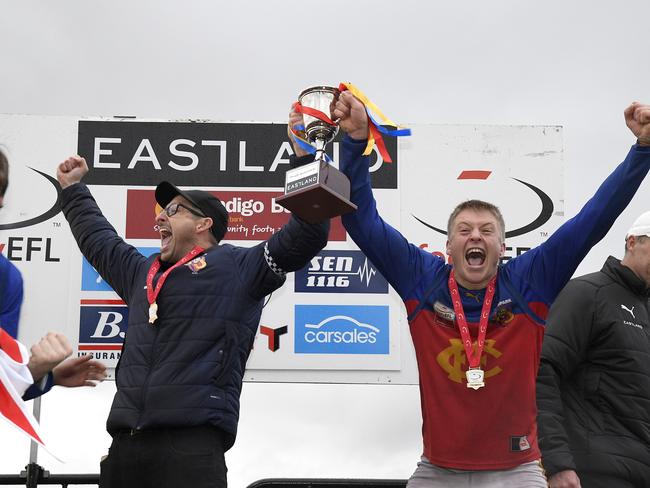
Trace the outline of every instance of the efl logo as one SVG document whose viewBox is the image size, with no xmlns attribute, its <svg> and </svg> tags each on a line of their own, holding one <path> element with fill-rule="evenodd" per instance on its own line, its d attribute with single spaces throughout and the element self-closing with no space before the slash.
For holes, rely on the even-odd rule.
<svg viewBox="0 0 650 488">
<path fill-rule="evenodd" d="M 342 293 L 388 293 L 388 284 L 386 280 L 368 260 L 366 256 L 360 251 L 332 251 L 324 250 L 313 258 L 308 266 L 295 273 L 295 292 Z"/>
<path fill-rule="evenodd" d="M 126 333 L 128 321 L 128 307 L 120 300 L 92 300 L 82 299 L 80 310 L 79 351 L 93 352 L 95 357 L 106 359 L 117 359 L 122 348 L 122 344 Z"/>
<path fill-rule="evenodd" d="M 6 253 L 6 256 L 9 261 L 22 261 L 29 262 L 34 261 L 55 262 L 60 262 L 60 259 L 53 250 L 53 245 L 52 238 L 36 237 L 9 237 L 6 244 L 0 242 L 0 253 Z"/>
<path fill-rule="evenodd" d="M 82 262 L 82 276 L 81 291 L 113 291 L 111 287 L 103 279 L 92 265 L 84 258 Z M 160 251 L 158 247 L 138 247 L 137 250 L 146 257 L 148 257 Z"/>
<path fill-rule="evenodd" d="M 222 201 L 229 213 L 228 228 L 224 240 L 243 240 L 262 241 L 268 239 L 288 221 L 290 215 L 287 210 L 275 203 L 275 197 L 280 196 L 282 192 L 258 191 L 210 191 Z M 127 196 L 126 239 L 160 239 L 159 234 L 154 230 L 156 204 L 153 190 L 134 190 L 128 189 Z M 329 241 L 345 241 L 346 234 L 341 222 L 340 218 L 332 219 L 329 237 Z"/>
<path fill-rule="evenodd" d="M 307 354 L 389 354 L 389 306 L 365 306 L 295 305 L 295 352 Z"/>
<path fill-rule="evenodd" d="M 62 190 L 57 180 L 49 175 L 31 167 L 27 167 L 42 177 L 53 186 L 56 193 L 52 194 L 50 187 L 42 180 L 38 179 L 31 181 L 29 187 L 32 192 L 26 192 L 22 195 L 18 195 L 16 203 L 21 210 L 20 215 L 23 220 L 19 220 L 2 223 L 0 223 L 0 230 L 18 229 L 36 225 L 45 221 L 57 215 L 60 211 L 60 200 Z M 43 208 L 38 209 L 30 208 L 30 211 L 24 212 L 27 208 L 38 204 L 39 199 L 35 199 L 28 197 L 36 191 L 40 197 L 49 194 L 57 197 L 52 201 L 50 198 L 51 205 L 49 209 Z"/>
</svg>

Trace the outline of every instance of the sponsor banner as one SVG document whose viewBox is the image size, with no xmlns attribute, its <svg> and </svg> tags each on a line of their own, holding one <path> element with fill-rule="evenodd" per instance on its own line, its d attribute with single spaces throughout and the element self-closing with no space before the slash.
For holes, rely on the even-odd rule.
<svg viewBox="0 0 650 488">
<path fill-rule="evenodd" d="M 245 246 L 269 236 L 260 230 L 265 226 L 280 227 L 288 215 L 283 209 L 274 214 L 272 199 L 284 186 L 290 151 L 285 124 L 228 124 L 100 120 L 82 121 L 75 117 L 0 115 L 0 133 L 11 164 L 10 183 L 0 216 L 0 252 L 21 270 L 26 288 L 18 338 L 27 345 L 36 343 L 49 329 L 64 333 L 79 349 L 79 354 L 95 351 L 110 366 L 116 365 L 128 319 L 127 309 L 90 266 L 84 263 L 64 217 L 58 210 L 59 190 L 55 181 L 56 163 L 75 146 L 89 160 L 90 172 L 85 179 L 106 218 L 127 241 L 158 251 L 159 235 L 154 232 L 155 206 L 152 188 L 165 178 L 185 188 L 224 189 L 234 217 L 231 239 Z M 373 153 L 371 171 L 378 212 L 385 221 L 412 243 L 445 259 L 446 223 L 451 210 L 463 199 L 479 198 L 499 205 L 506 219 L 506 261 L 545 241 L 564 222 L 562 133 L 559 127 L 521 127 L 420 125 L 413 128 L 414 136 L 398 142 L 399 155 L 392 139 L 387 139 L 390 153 L 400 164 L 386 164 Z M 416 384 L 419 379 L 402 302 L 390 286 L 387 294 L 376 287 L 378 277 L 360 254 L 352 255 L 352 268 L 342 253 L 359 252 L 341 230 L 340 237 L 332 237 L 320 260 L 300 272 L 287 275 L 287 283 L 268 298 L 247 367 L 245 380 L 264 381 Z M 343 312 L 342 306 L 361 309 L 360 304 L 370 307 L 388 307 L 388 350 L 383 342 L 358 323 L 382 329 L 365 316 Z M 341 146 L 336 140 L 327 148 L 337 167 Z M 263 213 L 255 213 L 252 202 L 262 193 Z M 138 191 L 145 191 L 145 201 L 131 201 Z M 298 305 L 313 307 L 307 320 Z M 330 275 L 331 267 L 340 269 L 343 275 Z M 342 318 L 325 322 L 339 314 L 357 322 Z M 594 190 L 599 181 L 587 181 Z M 319 336 L 304 333 L 323 331 Z"/>
<path fill-rule="evenodd" d="M 499 206 L 505 220 L 506 248 L 503 261 L 511 259 L 542 243 L 564 221 L 563 190 L 561 183 L 563 176 L 563 156 L 561 127 L 526 126 L 514 127 L 487 126 L 478 128 L 451 126 L 425 126 L 419 128 L 417 141 L 408 152 L 404 153 L 401 161 L 405 169 L 401 175 L 402 215 L 401 232 L 413 243 L 446 260 L 447 221 L 454 207 L 465 199 L 480 199 Z M 407 166 L 423 158 L 436 163 L 417 166 L 419 171 L 408 171 Z M 426 194 L 432 198 L 423 199 Z"/>
<path fill-rule="evenodd" d="M 313 305 L 295 305 L 295 338 L 294 348 L 296 353 L 303 354 L 379 354 L 383 355 L 389 353 L 389 306 Z"/>
<path fill-rule="evenodd" d="M 342 251 L 334 250 L 324 250 L 312 259 L 310 264 L 295 273 L 295 292 L 328 293 L 371 293 L 384 294 L 388 293 L 388 284 L 386 280 L 376 269 L 362 252 L 357 250 Z"/>
<path fill-rule="evenodd" d="M 210 191 L 216 196 L 221 199 L 229 213 L 228 231 L 223 239 L 228 240 L 244 240 L 261 241 L 267 239 L 288 221 L 290 214 L 287 210 L 275 203 L 275 198 L 283 194 L 279 192 L 259 191 Z M 156 204 L 153 190 L 144 190 L 128 189 L 127 197 L 126 239 L 160 239 L 159 233 L 154 230 L 156 212 Z M 329 241 L 345 241 L 346 234 L 339 217 L 331 220 Z"/>
<path fill-rule="evenodd" d="M 44 262 L 57 263 L 61 261 L 60 255 L 53 243 L 53 238 L 49 237 L 35 236 L 9 236 L 5 242 L 0 241 L 0 253 L 5 254 L 9 261 L 20 262 Z"/>
<path fill-rule="evenodd" d="M 114 290 L 103 279 L 92 265 L 84 258 L 82 258 L 81 291 L 98 292 L 110 292 Z M 159 247 L 137 247 L 137 250 L 146 257 L 159 252 Z"/>
<path fill-rule="evenodd" d="M 92 354 L 95 358 L 100 359 L 109 367 L 115 367 L 119 358 L 127 328 L 128 320 L 128 308 L 121 300 L 111 299 L 81 299 L 80 305 L 79 340 L 78 349 L 79 355 Z"/>
<path fill-rule="evenodd" d="M 169 180 L 180 186 L 225 187 L 268 187 L 283 188 L 292 150 L 287 135 L 286 124 L 236 123 L 105 121 L 79 121 L 78 153 L 87 159 L 90 171 L 85 178 L 87 184 L 138 186 L 154 186 L 162 180 Z M 395 138 L 384 138 L 394 163 L 384 163 L 376 150 L 371 154 L 372 183 L 375 188 L 397 188 L 398 151 Z M 339 147 L 343 135 L 341 130 L 334 142 L 327 147 L 334 163 L 338 167 Z"/>
<path fill-rule="evenodd" d="M 61 187 L 56 179 L 42 171 L 29 167 L 27 168 L 32 171 L 27 173 L 31 188 L 39 192 L 43 192 L 43 199 L 28 198 L 33 192 L 25 192 L 27 198 L 22 198 L 20 202 L 21 210 L 18 216 L 8 215 L 7 220 L 0 220 L 0 230 L 20 229 L 33 226 L 46 221 L 57 215 L 61 211 L 60 204 Z"/>
</svg>

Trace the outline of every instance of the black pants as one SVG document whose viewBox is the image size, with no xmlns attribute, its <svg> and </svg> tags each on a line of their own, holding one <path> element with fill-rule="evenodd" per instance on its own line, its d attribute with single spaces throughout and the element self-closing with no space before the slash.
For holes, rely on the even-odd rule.
<svg viewBox="0 0 650 488">
<path fill-rule="evenodd" d="M 209 425 L 188 428 L 158 429 L 133 433 L 126 431 L 114 434 L 108 457 L 100 463 L 100 488 L 227 488 L 227 483 L 223 444 L 223 432 Z"/>
</svg>

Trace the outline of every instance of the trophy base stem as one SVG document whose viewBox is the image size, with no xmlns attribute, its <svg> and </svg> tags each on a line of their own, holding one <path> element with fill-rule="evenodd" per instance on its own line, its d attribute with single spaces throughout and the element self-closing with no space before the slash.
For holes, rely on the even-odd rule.
<svg viewBox="0 0 650 488">
<path fill-rule="evenodd" d="M 356 205 L 327 186 L 321 184 L 293 192 L 276 198 L 276 202 L 296 215 L 305 221 L 314 224 L 344 214 L 349 213 L 357 209 Z"/>
</svg>

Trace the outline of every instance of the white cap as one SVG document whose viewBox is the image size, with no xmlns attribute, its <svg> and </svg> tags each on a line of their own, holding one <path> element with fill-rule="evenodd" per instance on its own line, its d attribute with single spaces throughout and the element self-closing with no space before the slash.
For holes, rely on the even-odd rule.
<svg viewBox="0 0 650 488">
<path fill-rule="evenodd" d="M 631 227 L 628 231 L 626 235 L 626 239 L 631 236 L 650 236 L 650 211 L 647 211 L 639 216 L 634 222 Z"/>
</svg>

